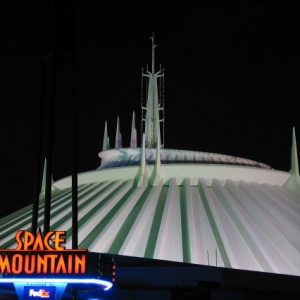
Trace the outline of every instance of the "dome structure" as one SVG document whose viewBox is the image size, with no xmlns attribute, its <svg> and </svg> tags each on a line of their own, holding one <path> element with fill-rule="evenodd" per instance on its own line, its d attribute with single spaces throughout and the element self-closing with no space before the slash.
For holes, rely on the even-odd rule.
<svg viewBox="0 0 300 300">
<path fill-rule="evenodd" d="M 154 53 L 155 47 L 152 37 L 152 70 L 143 74 L 148 80 L 146 105 L 142 109 L 144 113 L 144 130 L 141 147 L 137 147 L 137 138 L 134 113 L 133 115 L 130 148 L 123 148 L 118 119 L 114 149 L 110 149 L 106 123 L 103 141 L 103 149 L 99 154 L 102 163 L 97 170 L 78 174 L 78 246 L 96 252 L 173 261 L 238 269 L 295 275 L 300 275 L 300 186 L 296 140 L 293 132 L 291 172 L 276 170 L 265 164 L 244 158 L 212 153 L 172 149 L 165 148 L 161 140 L 163 117 L 163 101 L 159 92 L 158 79 L 165 75 L 160 71 L 155 73 Z M 72 214 L 71 207 L 72 181 L 70 176 L 52 183 L 51 218 L 50 229 L 67 231 L 67 248 L 71 248 L 72 240 Z M 15 232 L 21 228 L 29 231 L 31 227 L 32 207 L 28 206 L 1 220 L 0 248 L 15 248 Z M 44 216 L 44 193 L 40 199 L 38 226 L 43 228 Z"/>
</svg>

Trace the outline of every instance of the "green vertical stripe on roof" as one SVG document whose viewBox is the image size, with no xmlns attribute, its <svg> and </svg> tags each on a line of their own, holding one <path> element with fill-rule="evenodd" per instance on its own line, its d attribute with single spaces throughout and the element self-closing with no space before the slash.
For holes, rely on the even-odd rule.
<svg viewBox="0 0 300 300">
<path fill-rule="evenodd" d="M 11 234 L 16 232 L 19 230 L 31 230 L 31 220 L 30 216 L 32 215 L 32 205 L 29 206 L 27 206 L 26 209 L 27 210 L 24 214 L 24 210 L 22 209 L 21 215 L 15 218 L 14 220 L 13 227 L 11 223 L 10 223 L 5 226 L 2 227 L 2 231 L 3 230 L 7 228 L 11 228 L 4 233 L 5 234 L 0 235 L 0 240 Z M 44 213 L 43 206 L 44 205 L 40 205 L 39 207 L 39 211 L 38 215 L 39 217 Z M 21 220 L 23 221 L 19 224 L 16 224 Z M 19 211 L 18 211 L 19 213 L 21 212 Z M 26 219 L 27 217 L 27 221 Z"/>
<path fill-rule="evenodd" d="M 157 242 L 159 231 L 161 224 L 164 209 L 169 188 L 169 186 L 163 186 L 159 196 L 154 216 L 148 240 L 146 247 L 144 256 L 148 258 L 152 258 L 154 257 L 154 253 Z"/>
<path fill-rule="evenodd" d="M 10 226 L 11 226 L 12 223 L 10 222 L 12 219 L 14 224 L 20 220 L 21 219 L 23 219 L 31 214 L 32 214 L 32 204 L 29 205 L 1 219 L 0 224 L 2 230 Z M 67 192 L 64 190 L 59 194 L 54 197 L 60 197 Z M 40 203 L 39 207 L 44 205 L 44 199 L 40 199 Z"/>
<path fill-rule="evenodd" d="M 131 194 L 133 193 L 136 188 L 136 185 L 133 185 L 118 202 L 106 215 L 97 225 L 86 237 L 81 243 L 80 242 L 79 248 L 88 249 L 92 243 L 96 240 L 98 236 L 112 218 L 126 201 Z M 89 220 L 91 217 L 93 215 L 108 201 L 113 199 L 114 195 L 119 192 L 120 189 L 125 186 L 128 182 L 129 181 L 125 181 L 116 189 L 102 201 L 98 204 L 96 208 L 79 221 L 79 229 L 82 225 L 82 224 Z"/>
<path fill-rule="evenodd" d="M 13 224 L 15 224 L 21 220 L 23 220 L 26 218 L 31 216 L 32 214 L 32 205 L 29 205 L 23 209 L 19 210 L 13 214 L 14 215 L 13 220 L 14 221 Z M 62 201 L 70 196 L 72 190 L 68 189 L 63 191 L 62 192 L 54 197 L 51 202 L 52 202 L 52 206 L 55 202 L 59 201 Z M 39 211 L 43 210 L 44 204 L 44 200 L 40 200 L 39 209 Z M 13 223 L 9 222 L 5 224 L 4 223 L 3 229 L 13 226 L 11 224 Z M 15 230 L 15 227 L 10 229 L 10 231 Z M 28 222 L 26 221 L 22 223 L 23 224 Z M 21 224 L 20 224 L 16 226 L 19 227 Z M 18 231 L 21 228 L 17 228 Z M 2 238 L 0 235 L 0 239 Z M 9 216 L 10 218 L 12 215 Z"/>
<path fill-rule="evenodd" d="M 228 201 L 228 199 L 225 194 L 227 191 L 222 188 L 220 184 L 216 184 L 214 180 L 212 186 L 216 194 L 221 201 L 220 202 L 229 216 L 231 221 L 233 222 L 234 226 L 239 232 L 241 236 L 244 240 L 248 247 L 250 248 L 256 259 L 259 263 L 264 271 L 269 272 L 273 272 L 272 268 L 261 251 L 260 248 L 253 239 L 251 235 L 238 215 Z M 236 192 L 237 188 L 233 183 L 230 187 L 232 193 L 236 196 Z M 242 205 L 242 200 L 243 196 L 238 197 L 238 198 Z M 245 201 L 249 200 L 246 197 Z M 232 189 L 235 188 L 235 190 Z"/>
<path fill-rule="evenodd" d="M 31 218 L 28 220 L 24 220 L 26 218 L 32 214 L 31 206 L 27 207 L 28 211 L 27 213 L 22 215 L 23 222 L 12 227 L 2 235 L 0 236 L 0 240 L 4 238 L 6 236 L 19 230 L 31 230 Z M 70 197 L 71 193 L 71 189 L 68 189 L 67 193 L 65 192 L 56 197 L 51 202 L 51 209 L 53 209 L 59 205 L 61 204 L 61 202 L 71 198 Z M 38 217 L 41 217 L 44 213 L 43 206 L 39 207 Z M 78 189 L 80 193 L 88 188 L 91 185 L 86 185 L 88 186 L 83 186 Z M 43 224 L 43 220 L 40 220 L 37 225 L 40 226 Z M 51 218 L 57 214 L 58 213 L 51 213 Z M 66 206 L 69 206 L 69 202 L 67 202 Z M 18 220 L 17 219 L 14 223 L 14 224 L 18 222 Z"/>
<path fill-rule="evenodd" d="M 7 232 L 5 233 L 6 237 L 9 231 L 11 233 L 10 234 L 19 230 L 31 230 L 31 224 L 30 220 L 26 220 L 20 224 L 17 225 L 11 229 Z M 14 243 L 15 243 L 15 238 L 13 237 L 1 246 L 3 248 L 7 248 Z M 51 207 L 52 209 L 61 204 L 62 199 L 56 199 L 56 203 L 52 204 Z M 65 200 L 70 199 L 71 189 L 70 187 L 69 191 L 69 195 L 64 195 L 63 200 Z M 81 187 L 80 192 L 81 192 L 91 186 L 91 184 L 84 186 Z M 43 225 L 44 220 L 39 220 L 41 221 L 38 221 L 37 227 L 39 227 Z M 38 217 L 42 216 L 44 213 L 40 206 Z M 65 210 L 65 208 L 70 206 L 70 201 L 69 201 L 63 206 Z M 60 211 L 59 212 L 55 212 L 51 214 L 51 218 L 57 215 Z M 90 190 L 84 193 L 84 195 L 89 193 Z M 100 185 L 97 185 L 93 190 L 94 189 Z M 52 225 L 51 228 L 52 230 Z"/>
<path fill-rule="evenodd" d="M 19 210 L 12 215 L 8 216 L 11 218 L 8 220 L 12 222 L 6 222 L 2 225 L 3 224 L 0 224 L 1 228 L 1 232 L 2 231 L 13 226 L 15 226 L 15 224 L 21 220 L 24 220 L 25 218 L 29 218 L 29 217 L 32 213 L 32 203 L 24 208 L 20 210 Z M 11 229 L 4 234 L 1 234 L 0 236 L 0 240 L 4 238 L 9 232 L 14 231 Z M 31 219 L 30 220 L 31 222 Z"/>
<path fill-rule="evenodd" d="M 188 221 L 187 206 L 186 191 L 186 187 L 184 186 L 179 186 L 180 198 L 180 204 L 181 220 L 182 240 L 183 260 L 183 262 L 189 263 L 191 262 L 190 245 L 189 230 Z M 183 184 L 186 184 L 185 180 Z"/>
<path fill-rule="evenodd" d="M 126 219 L 114 240 L 108 252 L 111 253 L 119 253 L 120 250 L 125 240 L 141 210 L 149 194 L 153 187 L 152 186 L 148 186 L 140 197 L 139 199 L 129 214 Z"/>
<path fill-rule="evenodd" d="M 70 207 L 72 202 L 72 198 L 71 194 L 72 192 L 72 188 L 69 188 L 70 192 L 70 196 L 69 194 L 68 197 L 64 197 L 64 199 L 59 201 L 58 203 L 55 203 L 51 205 L 51 210 L 55 208 L 60 205 L 61 205 L 61 202 L 66 201 L 64 205 L 58 210 L 54 212 L 51 213 L 51 218 L 53 218 L 59 214 L 64 210 Z M 78 200 L 79 200 L 91 193 L 95 190 L 103 185 L 103 183 L 97 183 L 96 186 L 93 182 L 93 184 L 83 185 L 85 186 L 80 186 L 80 188 L 78 192 Z M 58 221 L 50 226 L 51 231 L 52 230 L 59 229 L 57 227 L 63 224 L 63 219 L 64 221 L 68 218 L 66 218 L 67 215 L 70 219 L 71 218 L 72 212 L 70 212 L 67 214 Z M 43 221 L 44 220 L 40 221 L 41 226 L 43 222 Z M 58 223 L 60 225 L 56 226 L 54 226 Z"/>
<path fill-rule="evenodd" d="M 211 227 L 222 258 L 224 263 L 225 267 L 230 268 L 232 268 L 230 261 L 223 242 L 219 231 L 208 202 L 208 200 L 202 186 L 199 181 L 197 188 L 198 186 L 199 193 L 201 197 L 203 205 L 205 209 Z"/>
<path fill-rule="evenodd" d="M 22 214 L 27 213 L 29 209 L 33 208 L 32 207 L 32 204 L 29 205 L 5 217 L 1 219 L 0 224 L 1 228 L 3 229 L 11 225 L 7 225 L 7 222 L 11 222 L 9 221 L 14 220 L 14 223 L 20 218 L 22 217 Z"/>
<path fill-rule="evenodd" d="M 96 185 L 91 189 L 80 195 L 78 200 L 79 200 L 89 195 L 88 199 L 79 205 L 78 206 L 78 212 L 93 201 L 95 199 L 108 190 L 115 182 L 112 182 L 107 185 L 103 186 L 103 182 Z M 63 223 L 72 218 L 72 211 L 70 211 L 55 223 L 51 225 L 51 230 L 59 229 L 59 228 Z M 70 237 L 72 233 L 72 227 L 67 230 L 66 234 L 66 238 Z M 70 207 L 71 199 L 70 198 L 70 202 L 61 210 L 67 209 L 66 208 Z M 95 193 L 93 194 L 92 194 L 100 185 L 101 189 Z M 79 221 L 78 223 L 78 229 L 79 227 Z"/>
</svg>

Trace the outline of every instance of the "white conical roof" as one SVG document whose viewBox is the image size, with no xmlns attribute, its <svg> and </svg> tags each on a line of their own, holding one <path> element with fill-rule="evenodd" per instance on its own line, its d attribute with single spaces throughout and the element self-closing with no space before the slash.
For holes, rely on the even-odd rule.
<svg viewBox="0 0 300 300">
<path fill-rule="evenodd" d="M 293 163 L 291 173 L 275 170 L 265 164 L 242 158 L 212 153 L 170 149 L 160 149 L 160 131 L 155 126 L 143 136 L 141 148 L 120 148 L 119 119 L 116 134 L 116 149 L 109 149 L 106 125 L 103 143 L 103 150 L 99 155 L 102 160 L 101 165 L 97 170 L 78 174 L 78 236 L 79 248 L 86 248 L 93 252 L 108 253 L 217 266 L 231 268 L 296 275 L 300 276 L 300 187 L 296 145 L 293 143 Z M 71 247 L 72 220 L 71 211 L 71 176 L 53 183 L 51 211 L 51 230 L 65 230 L 67 234 L 67 247 Z M 31 230 L 31 205 L 1 220 L 0 248 L 14 248 L 16 230 Z M 38 226 L 43 227 L 44 195 L 40 200 Z M 136 134 L 133 122 L 131 145 L 135 145 Z M 152 97 L 151 111 L 158 108 Z M 155 135 L 156 141 L 152 139 Z"/>
</svg>

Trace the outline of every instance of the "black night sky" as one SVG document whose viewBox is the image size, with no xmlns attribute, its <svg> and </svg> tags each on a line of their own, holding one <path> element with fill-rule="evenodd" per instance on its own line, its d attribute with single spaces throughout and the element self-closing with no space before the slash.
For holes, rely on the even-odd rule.
<svg viewBox="0 0 300 300">
<path fill-rule="evenodd" d="M 140 138 L 141 68 L 151 63 L 151 41 L 149 37 L 155 32 L 156 55 L 157 69 L 160 62 L 165 70 L 165 100 L 166 128 L 165 147 L 218 153 L 248 158 L 268 164 L 277 169 L 288 171 L 290 167 L 290 152 L 293 126 L 295 126 L 299 145 L 300 128 L 298 124 L 300 88 L 299 64 L 300 42 L 298 9 L 285 1 L 201 1 L 197 4 L 184 4 L 173 1 L 147 2 L 143 4 L 113 3 L 104 5 L 102 1 L 78 1 L 76 3 L 76 90 L 78 137 L 78 172 L 95 170 L 101 164 L 98 155 L 102 148 L 104 121 L 108 120 L 108 131 L 113 148 L 117 116 L 119 116 L 124 148 L 129 146 L 129 141 L 132 111 L 136 112 L 138 134 Z M 53 32 L 59 33 L 58 46 L 60 52 L 67 56 L 70 37 L 74 29 L 70 16 L 72 12 L 71 1 L 63 0 L 56 12 L 48 11 L 46 1 L 13 1 L 1 10 L 1 107 L 0 111 L 1 157 L 1 201 L 0 218 L 31 203 L 36 172 L 41 122 L 41 103 L 45 100 L 45 119 L 49 113 L 47 101 L 51 98 L 50 67 L 46 67 L 45 94 L 43 98 L 43 61 L 48 62 Z M 55 181 L 71 174 L 72 96 L 72 58 L 56 61 L 54 124 L 53 177 Z M 46 123 L 43 140 L 47 140 L 48 128 Z M 47 11 L 50 16 L 47 23 Z"/>
</svg>

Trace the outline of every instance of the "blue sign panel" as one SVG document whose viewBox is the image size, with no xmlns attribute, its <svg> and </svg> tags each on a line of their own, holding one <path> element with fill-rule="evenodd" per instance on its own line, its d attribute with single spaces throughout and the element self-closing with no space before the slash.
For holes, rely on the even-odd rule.
<svg viewBox="0 0 300 300">
<path fill-rule="evenodd" d="M 52 287 L 46 286 L 25 286 L 24 289 L 24 300 L 32 300 L 36 299 L 36 300 L 40 299 L 47 300 L 56 300 L 56 287 L 50 286 Z"/>
</svg>

